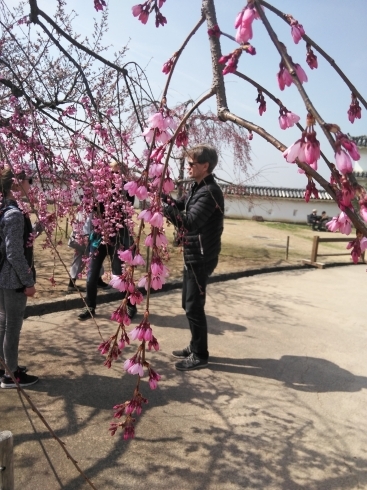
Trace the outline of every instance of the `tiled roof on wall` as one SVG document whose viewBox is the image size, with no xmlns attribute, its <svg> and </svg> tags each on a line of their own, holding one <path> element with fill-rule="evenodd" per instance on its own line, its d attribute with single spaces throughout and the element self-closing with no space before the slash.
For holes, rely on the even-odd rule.
<svg viewBox="0 0 367 490">
<path fill-rule="evenodd" d="M 218 182 L 224 194 L 228 196 L 232 195 L 239 196 L 273 198 L 300 199 L 304 200 L 305 189 L 280 188 L 268 187 L 250 185 L 248 186 L 243 186 L 231 184 L 222 184 Z M 319 200 L 332 201 L 332 197 L 324 190 L 318 189 Z M 185 181 L 183 184 L 184 189 L 187 190 L 191 187 L 192 181 Z"/>
<path fill-rule="evenodd" d="M 348 137 L 359 147 L 367 147 L 367 135 L 363 135 L 355 137 L 352 136 L 348 134 Z"/>
<path fill-rule="evenodd" d="M 279 198 L 298 199 L 304 199 L 305 189 L 279 188 L 266 187 L 258 186 L 238 186 L 226 184 L 219 184 L 224 194 L 229 195 L 239 195 L 257 197 Z M 324 190 L 318 190 L 319 200 L 332 200 L 331 196 Z"/>
</svg>

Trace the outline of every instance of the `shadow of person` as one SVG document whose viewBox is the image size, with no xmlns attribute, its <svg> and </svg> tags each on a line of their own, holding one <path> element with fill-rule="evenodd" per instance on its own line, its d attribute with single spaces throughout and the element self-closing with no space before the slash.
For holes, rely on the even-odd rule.
<svg viewBox="0 0 367 490">
<path fill-rule="evenodd" d="M 247 327 L 243 325 L 232 323 L 226 322 L 219 318 L 210 315 L 206 315 L 208 327 L 208 333 L 215 335 L 224 335 L 226 331 L 239 332 L 247 332 Z M 165 316 L 161 316 L 156 314 L 150 313 L 150 321 L 153 326 L 155 324 L 161 327 L 168 327 L 184 329 L 189 331 L 189 326 L 187 318 L 184 314 L 172 316 L 169 315 Z"/>
<path fill-rule="evenodd" d="M 214 357 L 210 357 L 210 362 L 209 366 L 211 370 L 216 371 L 230 372 L 273 379 L 283 382 L 285 386 L 292 388 L 299 391 L 312 392 L 356 392 L 367 387 L 367 378 L 362 376 L 357 376 L 333 363 L 324 359 L 302 356 L 293 356 L 288 355 L 282 356 L 279 360 L 273 359 L 237 359 Z"/>
</svg>

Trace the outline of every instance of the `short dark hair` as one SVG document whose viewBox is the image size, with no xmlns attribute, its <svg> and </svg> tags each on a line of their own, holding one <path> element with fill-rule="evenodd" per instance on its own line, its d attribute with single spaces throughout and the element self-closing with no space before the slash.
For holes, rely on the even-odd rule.
<svg viewBox="0 0 367 490">
<path fill-rule="evenodd" d="M 209 164 L 208 173 L 212 173 L 218 162 L 218 155 L 216 149 L 212 145 L 208 144 L 200 144 L 191 148 L 186 151 L 187 156 L 193 159 L 197 163 L 201 164 L 207 163 Z"/>
</svg>

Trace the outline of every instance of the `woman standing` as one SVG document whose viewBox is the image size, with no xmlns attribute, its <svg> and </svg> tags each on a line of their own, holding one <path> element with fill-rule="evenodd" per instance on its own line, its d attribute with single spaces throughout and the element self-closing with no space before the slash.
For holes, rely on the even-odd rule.
<svg viewBox="0 0 367 490">
<path fill-rule="evenodd" d="M 18 352 L 19 340 L 27 299 L 35 294 L 35 271 L 33 265 L 33 246 L 29 245 L 32 231 L 32 225 L 28 216 L 19 209 L 15 197 L 28 195 L 32 179 L 23 172 L 15 176 L 10 168 L 5 168 L 0 171 L 0 190 L 2 197 L 0 208 L 0 356 L 5 362 L 20 386 L 25 387 L 38 382 L 38 377 L 27 375 L 25 367 L 18 367 Z M 9 375 L 0 369 L 1 381 L 1 388 L 16 388 L 16 384 Z"/>
</svg>

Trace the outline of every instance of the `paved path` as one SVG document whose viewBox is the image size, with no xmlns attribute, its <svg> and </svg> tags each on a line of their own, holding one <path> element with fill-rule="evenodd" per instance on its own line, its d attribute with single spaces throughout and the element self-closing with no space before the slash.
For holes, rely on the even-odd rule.
<svg viewBox="0 0 367 490">
<path fill-rule="evenodd" d="M 188 339 L 186 321 L 180 306 L 179 290 L 152 296 L 151 316 L 162 350 L 149 356 L 155 368 L 162 376 L 159 389 L 153 392 L 142 382 L 142 391 L 150 400 L 139 419 L 134 440 L 125 442 L 119 436 L 109 437 L 108 427 L 112 417 L 112 406 L 130 398 L 136 378 L 122 373 L 121 362 L 107 370 L 102 364 L 102 358 L 96 351 L 98 336 L 93 321 L 77 323 L 75 310 L 29 318 L 25 322 L 21 343 L 21 362 L 27 362 L 31 372 L 41 377 L 40 382 L 26 391 L 99 490 L 232 490 L 249 489 L 310 490 L 367 489 L 367 382 L 365 310 L 367 276 L 363 265 L 322 270 L 289 271 L 252 277 L 209 285 L 207 310 L 210 326 L 210 343 L 211 361 L 208 369 L 187 373 L 174 371 L 171 349 L 187 346 Z M 1 430 L 12 430 L 15 440 L 16 490 L 89 489 L 39 420 L 21 399 L 16 390 L 0 390 Z M 113 305 L 105 304 L 98 309 L 101 331 L 106 338 L 112 332 L 112 324 L 108 320 Z M 135 351 L 129 346 L 125 358 Z"/>
</svg>

